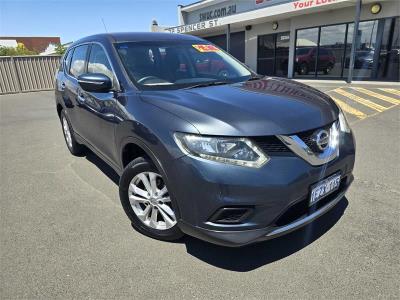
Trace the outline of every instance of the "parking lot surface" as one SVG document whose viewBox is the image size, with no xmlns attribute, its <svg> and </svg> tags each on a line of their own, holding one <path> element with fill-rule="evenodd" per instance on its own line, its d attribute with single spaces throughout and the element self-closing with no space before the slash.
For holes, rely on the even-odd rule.
<svg viewBox="0 0 400 300">
<path fill-rule="evenodd" d="M 223 248 L 188 237 L 177 243 L 160 242 L 144 236 L 133 230 L 120 204 L 118 194 L 118 176 L 91 152 L 83 157 L 72 157 L 65 145 L 55 108 L 53 92 L 41 92 L 0 96 L 1 211 L 0 220 L 0 250 L 1 256 L 0 299 L 51 299 L 90 298 L 99 299 L 156 298 L 177 299 L 198 298 L 202 299 L 221 298 L 255 299 L 264 298 L 293 298 L 298 299 L 399 298 L 400 234 L 399 218 L 400 198 L 399 178 L 400 162 L 400 112 L 398 102 L 400 98 L 398 86 L 363 86 L 358 90 L 351 86 L 322 86 L 317 87 L 334 97 L 346 112 L 354 130 L 357 142 L 357 158 L 354 172 L 355 180 L 346 197 L 331 211 L 312 224 L 287 236 L 243 248 Z"/>
</svg>

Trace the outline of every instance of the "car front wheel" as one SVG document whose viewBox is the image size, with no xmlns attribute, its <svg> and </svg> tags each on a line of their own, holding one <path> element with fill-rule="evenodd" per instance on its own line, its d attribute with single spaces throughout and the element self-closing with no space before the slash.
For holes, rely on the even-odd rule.
<svg viewBox="0 0 400 300">
<path fill-rule="evenodd" d="M 134 228 L 141 233 L 156 239 L 168 241 L 172 241 L 180 238 L 184 235 L 177 226 L 177 218 L 173 204 L 163 177 L 151 161 L 145 157 L 140 157 L 128 164 L 121 176 L 119 190 L 121 203 Z"/>
</svg>

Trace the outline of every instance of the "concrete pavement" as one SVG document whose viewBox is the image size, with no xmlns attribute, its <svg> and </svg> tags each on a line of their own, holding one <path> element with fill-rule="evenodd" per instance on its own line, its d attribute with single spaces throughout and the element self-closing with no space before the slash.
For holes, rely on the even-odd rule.
<svg viewBox="0 0 400 300">
<path fill-rule="evenodd" d="M 281 238 L 239 249 L 223 248 L 188 237 L 178 243 L 160 242 L 141 235 L 133 230 L 119 203 L 117 182 L 119 177 L 92 153 L 80 158 L 71 156 L 66 148 L 55 109 L 52 91 L 0 96 L 0 161 L 1 165 L 0 246 L 0 299 L 49 299 L 92 298 L 101 299 L 164 298 L 168 299 L 187 298 L 238 298 L 242 299 L 277 298 L 325 298 L 329 299 L 346 298 L 399 298 L 398 276 L 400 251 L 399 202 L 400 148 L 398 132 L 400 131 L 399 106 L 380 103 L 391 108 L 370 113 L 364 110 L 369 107 L 356 107 L 369 116 L 362 119 L 350 115 L 357 141 L 357 157 L 354 182 L 345 199 L 329 213 L 303 229 Z M 355 107 L 358 101 L 347 102 Z"/>
</svg>

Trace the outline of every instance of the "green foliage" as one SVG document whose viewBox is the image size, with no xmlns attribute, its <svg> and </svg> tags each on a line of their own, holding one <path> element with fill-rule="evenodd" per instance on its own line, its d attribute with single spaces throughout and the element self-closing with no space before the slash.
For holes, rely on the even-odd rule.
<svg viewBox="0 0 400 300">
<path fill-rule="evenodd" d="M 0 46 L 0 56 L 10 56 L 29 55 L 37 55 L 38 53 L 34 51 L 27 49 L 22 43 L 18 43 L 17 47 L 8 47 Z"/>
<path fill-rule="evenodd" d="M 58 44 L 55 49 L 55 53 L 61 55 L 63 55 L 67 49 L 66 47 L 60 44 Z"/>
</svg>

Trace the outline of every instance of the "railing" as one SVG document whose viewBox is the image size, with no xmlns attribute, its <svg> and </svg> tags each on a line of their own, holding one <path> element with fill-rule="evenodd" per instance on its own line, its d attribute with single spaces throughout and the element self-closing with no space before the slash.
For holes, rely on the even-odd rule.
<svg viewBox="0 0 400 300">
<path fill-rule="evenodd" d="M 61 56 L 56 55 L 52 56 L 24 56 L 0 57 L 0 94 L 2 94 L 37 91 L 54 89 L 54 83 L 56 71 L 59 65 L 60 57 Z"/>
</svg>

